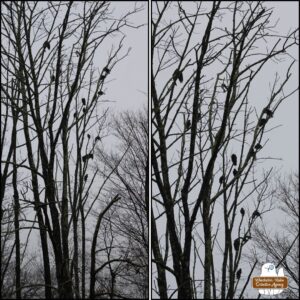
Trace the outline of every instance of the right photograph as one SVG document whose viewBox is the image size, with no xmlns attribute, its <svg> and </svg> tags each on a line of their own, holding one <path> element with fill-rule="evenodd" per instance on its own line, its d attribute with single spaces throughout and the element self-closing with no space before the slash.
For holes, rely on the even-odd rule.
<svg viewBox="0 0 300 300">
<path fill-rule="evenodd" d="M 152 299 L 241 299 L 277 298 L 299 299 L 299 93 L 298 89 L 299 75 L 298 53 L 299 49 L 299 3 L 291 1 L 277 2 L 247 1 L 152 1 L 151 40 L 151 128 L 152 200 L 151 226 L 152 264 Z"/>
</svg>

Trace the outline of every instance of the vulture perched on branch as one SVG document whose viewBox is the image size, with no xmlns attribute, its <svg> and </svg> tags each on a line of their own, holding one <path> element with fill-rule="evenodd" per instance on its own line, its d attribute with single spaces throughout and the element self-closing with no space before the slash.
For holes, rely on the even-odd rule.
<svg viewBox="0 0 300 300">
<path fill-rule="evenodd" d="M 43 44 L 43 48 L 46 49 L 47 47 L 50 51 L 50 43 L 47 41 L 46 40 Z"/>
<path fill-rule="evenodd" d="M 240 243 L 240 238 L 238 238 L 234 240 L 234 248 L 237 253 L 239 251 Z"/>
<path fill-rule="evenodd" d="M 232 154 L 231 159 L 234 166 L 238 165 L 237 164 L 237 156 L 234 154 Z"/>
<path fill-rule="evenodd" d="M 182 84 L 183 80 L 183 76 L 182 71 L 181 71 L 177 69 L 174 71 L 172 78 L 173 76 L 173 81 L 176 83 L 177 78 Z"/>
<path fill-rule="evenodd" d="M 258 217 L 261 217 L 261 214 L 257 211 L 259 210 L 255 210 L 252 215 L 252 219 L 254 219 Z"/>
<path fill-rule="evenodd" d="M 272 118 L 273 116 L 273 111 L 269 110 L 271 109 L 265 108 L 264 110 L 264 114 L 265 112 L 266 114 L 269 118 Z"/>
<path fill-rule="evenodd" d="M 223 175 L 219 178 L 219 183 L 222 184 L 224 182 L 225 178 Z"/>
<path fill-rule="evenodd" d="M 265 125 L 267 123 L 267 119 L 263 118 L 259 121 L 259 126 L 261 127 Z"/>
<path fill-rule="evenodd" d="M 245 215 L 245 211 L 243 207 L 240 209 L 240 212 L 243 217 Z"/>
<path fill-rule="evenodd" d="M 191 126 L 191 121 L 188 119 L 186 122 L 186 129 L 188 130 Z"/>
<path fill-rule="evenodd" d="M 108 74 L 110 74 L 110 69 L 107 67 L 106 67 L 102 70 Z"/>
<path fill-rule="evenodd" d="M 236 274 L 236 278 L 239 280 L 241 276 L 242 271 L 241 267 L 237 272 Z"/>
<path fill-rule="evenodd" d="M 255 148 L 258 152 L 258 150 L 262 149 L 262 145 L 258 143 L 258 144 L 255 145 Z"/>
</svg>

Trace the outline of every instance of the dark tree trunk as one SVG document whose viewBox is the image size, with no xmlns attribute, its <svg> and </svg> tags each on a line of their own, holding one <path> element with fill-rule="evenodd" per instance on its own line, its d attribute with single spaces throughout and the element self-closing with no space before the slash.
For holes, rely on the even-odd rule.
<svg viewBox="0 0 300 300">
<path fill-rule="evenodd" d="M 156 225 L 153 214 L 153 210 L 151 213 L 152 224 L 151 229 L 152 236 L 151 234 L 152 244 L 152 249 L 155 261 L 156 261 L 157 275 L 158 276 L 157 280 L 159 292 L 159 295 L 161 299 L 168 299 L 167 286 L 165 270 L 163 266 L 164 262 L 160 252 L 159 246 L 159 242 L 158 238 Z"/>
<path fill-rule="evenodd" d="M 20 263 L 21 265 L 20 256 L 20 235 L 19 218 L 20 210 L 19 195 L 17 187 L 17 174 L 16 147 L 16 139 L 17 131 L 16 133 L 17 119 L 16 112 L 17 111 L 13 110 L 13 128 L 12 133 L 13 131 L 12 138 L 13 136 L 12 142 L 14 150 L 13 159 L 13 185 L 14 197 L 13 195 L 14 201 L 14 213 L 15 247 L 15 275 L 16 299 L 21 299 L 21 268 Z"/>
<path fill-rule="evenodd" d="M 28 114 L 26 105 L 27 105 L 25 101 L 23 103 L 23 114 L 24 130 L 24 134 L 26 142 L 27 152 L 28 159 L 31 171 L 32 181 L 32 186 L 34 198 L 34 205 L 37 212 L 42 249 L 43 261 L 44 272 L 45 288 L 45 299 L 52 299 L 51 282 L 51 277 L 49 257 L 47 237 L 47 229 L 44 222 L 41 209 L 41 205 L 39 197 L 38 180 L 36 167 L 33 158 L 33 154 L 30 137 L 28 129 Z M 25 92 L 22 85 L 22 94 L 25 100 Z M 48 230 L 51 230 L 49 223 L 48 225 Z"/>
</svg>

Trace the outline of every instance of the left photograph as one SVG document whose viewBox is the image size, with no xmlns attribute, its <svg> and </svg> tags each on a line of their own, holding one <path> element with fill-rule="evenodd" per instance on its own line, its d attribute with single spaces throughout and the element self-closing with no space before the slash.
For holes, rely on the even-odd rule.
<svg viewBox="0 0 300 300">
<path fill-rule="evenodd" d="M 149 266 L 148 261 L 149 244 L 148 215 L 149 210 L 148 151 L 148 1 L 2 1 L 1 6 L 1 130 L 0 134 L 1 168 L 1 212 L 1 262 L 0 299 L 129 299 L 133 298 L 148 299 Z"/>
</svg>

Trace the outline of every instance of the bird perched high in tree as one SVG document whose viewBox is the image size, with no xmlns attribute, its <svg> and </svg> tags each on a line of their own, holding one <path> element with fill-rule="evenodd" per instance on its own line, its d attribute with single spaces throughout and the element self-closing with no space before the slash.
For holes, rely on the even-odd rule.
<svg viewBox="0 0 300 300">
<path fill-rule="evenodd" d="M 100 81 L 101 79 L 103 81 L 106 77 L 106 75 L 101 75 L 100 77 Z"/>
<path fill-rule="evenodd" d="M 55 76 L 53 75 L 51 75 L 51 82 L 54 82 L 55 80 Z"/>
<path fill-rule="evenodd" d="M 240 238 L 238 238 L 234 240 L 234 245 L 233 243 L 235 251 L 238 252 L 240 247 Z"/>
<path fill-rule="evenodd" d="M 233 169 L 233 174 L 235 177 L 238 173 L 239 172 L 235 169 Z"/>
<path fill-rule="evenodd" d="M 238 165 L 237 164 L 237 156 L 234 154 L 232 154 L 231 159 L 234 166 Z"/>
<path fill-rule="evenodd" d="M 258 150 L 262 149 L 262 145 L 258 143 L 259 144 L 256 144 L 254 148 L 258 151 Z"/>
<path fill-rule="evenodd" d="M 219 183 L 222 184 L 224 182 L 225 178 L 225 177 L 223 174 L 219 179 Z"/>
<path fill-rule="evenodd" d="M 84 177 L 84 181 L 86 182 L 88 178 L 88 174 L 87 173 Z"/>
<path fill-rule="evenodd" d="M 50 51 L 50 45 L 49 41 L 45 41 L 43 44 L 43 48 L 45 49 L 48 48 Z"/>
<path fill-rule="evenodd" d="M 186 126 L 186 130 L 189 130 L 191 126 L 191 121 L 189 119 L 186 121 L 185 128 Z"/>
<path fill-rule="evenodd" d="M 95 139 L 95 141 L 100 141 L 101 140 L 100 136 L 97 136 Z"/>
<path fill-rule="evenodd" d="M 241 267 L 236 273 L 236 278 L 239 280 L 241 276 L 242 271 Z"/>
<path fill-rule="evenodd" d="M 266 115 L 270 118 L 274 117 L 273 116 L 273 110 L 272 112 L 269 108 L 265 108 L 264 111 L 265 114 L 266 112 Z"/>
<path fill-rule="evenodd" d="M 254 219 L 258 217 L 261 217 L 261 215 L 258 210 L 255 210 L 252 215 L 252 219 Z"/>
<path fill-rule="evenodd" d="M 90 134 L 87 134 L 87 138 L 90 139 L 91 135 L 90 137 Z"/>
<path fill-rule="evenodd" d="M 250 157 L 253 157 L 254 161 L 256 158 L 256 153 L 253 148 L 251 148 L 250 153 Z"/>
<path fill-rule="evenodd" d="M 107 67 L 106 67 L 102 70 L 108 74 L 110 74 L 110 69 Z"/>
<path fill-rule="evenodd" d="M 260 118 L 259 125 L 260 127 L 265 126 L 266 122 L 267 124 L 267 119 L 263 118 L 261 120 Z"/>
<path fill-rule="evenodd" d="M 245 211 L 243 207 L 240 209 L 240 212 L 243 217 L 245 215 Z"/>
<path fill-rule="evenodd" d="M 183 75 L 182 71 L 181 71 L 178 69 L 176 69 L 173 74 L 172 76 L 173 80 L 175 83 L 176 85 L 177 78 L 182 84 L 183 80 Z"/>
<path fill-rule="evenodd" d="M 105 94 L 104 92 L 100 90 L 98 93 L 98 96 L 101 96 Z"/>
<path fill-rule="evenodd" d="M 83 156 L 82 157 L 83 162 L 85 162 L 89 159 L 93 159 L 93 154 L 91 153 L 89 154 L 87 154 Z"/>
<path fill-rule="evenodd" d="M 86 99 L 84 98 L 82 98 L 82 103 L 85 107 L 86 103 Z"/>
</svg>

